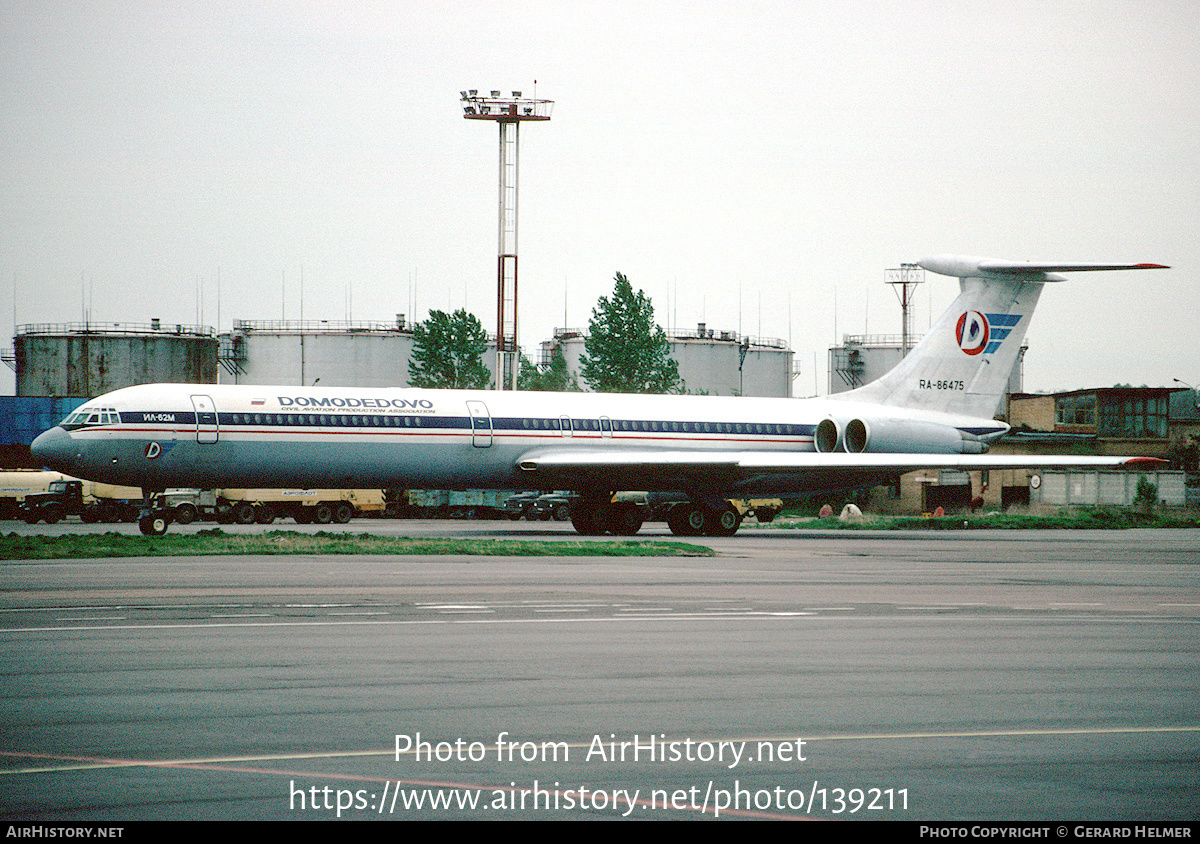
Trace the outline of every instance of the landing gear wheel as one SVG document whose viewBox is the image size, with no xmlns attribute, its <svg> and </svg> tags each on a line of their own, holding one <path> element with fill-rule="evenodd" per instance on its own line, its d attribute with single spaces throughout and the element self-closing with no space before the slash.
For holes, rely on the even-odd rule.
<svg viewBox="0 0 1200 844">
<path fill-rule="evenodd" d="M 717 512 L 710 512 L 705 515 L 704 533 L 709 536 L 718 537 L 726 537 L 735 535 L 742 521 L 742 515 L 731 506 Z"/>
<path fill-rule="evenodd" d="M 605 521 L 609 531 L 615 535 L 630 536 L 636 535 L 641 529 L 644 519 L 641 509 L 633 504 L 617 504 L 606 508 Z"/>
<path fill-rule="evenodd" d="M 577 533 L 584 536 L 602 536 L 605 531 L 600 518 L 600 508 L 595 505 L 585 505 L 581 504 L 573 508 L 571 519 L 573 526 Z"/>
<path fill-rule="evenodd" d="M 171 521 L 166 516 L 159 514 L 151 514 L 153 515 L 142 516 L 139 520 L 139 526 L 142 534 L 150 536 L 161 536 L 166 534 Z"/>
</svg>

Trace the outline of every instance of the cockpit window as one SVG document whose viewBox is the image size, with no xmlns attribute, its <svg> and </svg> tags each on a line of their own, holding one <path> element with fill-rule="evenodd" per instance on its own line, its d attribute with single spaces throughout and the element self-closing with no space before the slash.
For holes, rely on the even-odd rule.
<svg viewBox="0 0 1200 844">
<path fill-rule="evenodd" d="M 68 431 L 76 429 L 82 426 L 84 421 L 87 417 L 89 411 L 81 411 L 77 410 L 69 415 L 60 423 L 60 427 Z"/>
<path fill-rule="evenodd" d="M 82 427 L 115 423 L 119 422 L 119 417 L 114 408 L 89 408 L 85 407 L 78 409 L 66 417 L 59 425 L 65 430 L 75 430 Z"/>
</svg>

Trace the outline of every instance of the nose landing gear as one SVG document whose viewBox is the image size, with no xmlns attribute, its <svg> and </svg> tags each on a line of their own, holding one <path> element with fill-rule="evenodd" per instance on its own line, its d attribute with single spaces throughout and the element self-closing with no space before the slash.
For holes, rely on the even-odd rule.
<svg viewBox="0 0 1200 844">
<path fill-rule="evenodd" d="M 164 491 L 159 490 L 143 489 L 143 505 L 139 515 L 138 523 L 142 534 L 150 536 L 160 536 L 166 534 L 174 516 L 174 511 L 169 508 L 162 506 L 161 497 Z"/>
</svg>

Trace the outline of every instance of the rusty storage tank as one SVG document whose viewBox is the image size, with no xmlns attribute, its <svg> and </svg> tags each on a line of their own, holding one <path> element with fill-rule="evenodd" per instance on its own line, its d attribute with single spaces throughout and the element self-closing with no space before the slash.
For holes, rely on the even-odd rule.
<svg viewBox="0 0 1200 844">
<path fill-rule="evenodd" d="M 187 383 L 217 383 L 218 342 L 214 328 L 206 326 L 167 324 L 154 320 L 149 324 L 98 323 L 32 324 L 18 325 L 14 342 L 17 396 L 74 396 L 91 397 L 132 385 L 164 382 Z"/>
</svg>

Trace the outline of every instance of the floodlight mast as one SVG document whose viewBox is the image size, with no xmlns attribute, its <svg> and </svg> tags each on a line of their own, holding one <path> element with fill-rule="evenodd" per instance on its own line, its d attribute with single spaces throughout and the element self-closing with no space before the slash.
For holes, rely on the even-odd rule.
<svg viewBox="0 0 1200 844">
<path fill-rule="evenodd" d="M 499 124 L 499 205 L 497 281 L 497 389 L 504 389 L 506 381 L 516 390 L 520 368 L 517 332 L 517 296 L 518 284 L 517 261 L 519 151 L 519 126 L 524 121 L 549 121 L 554 101 L 522 97 L 522 91 L 512 91 L 510 97 L 504 97 L 495 89 L 487 96 L 480 96 L 477 90 L 461 91 L 465 119 L 471 120 L 489 120 Z"/>
</svg>

